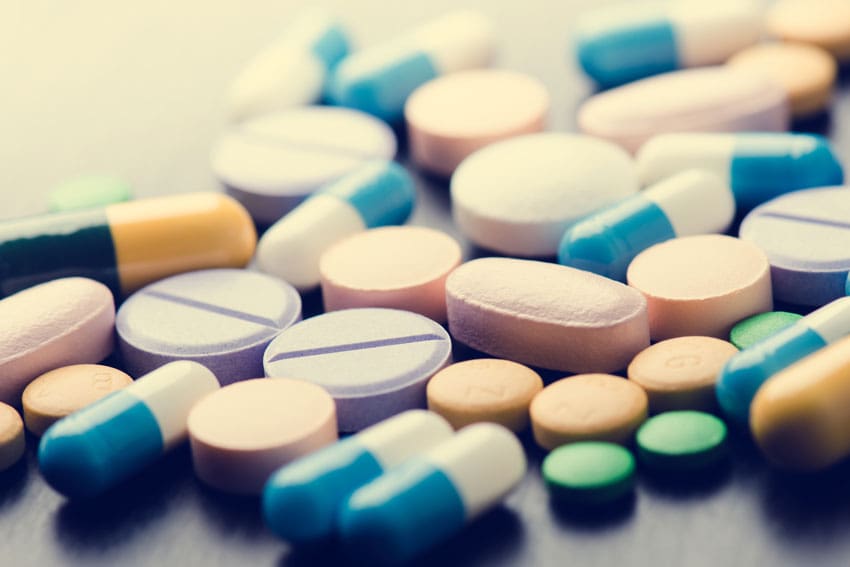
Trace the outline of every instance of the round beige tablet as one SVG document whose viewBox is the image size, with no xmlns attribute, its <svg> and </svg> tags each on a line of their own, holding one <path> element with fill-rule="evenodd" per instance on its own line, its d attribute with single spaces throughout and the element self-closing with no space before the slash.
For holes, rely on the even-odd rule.
<svg viewBox="0 0 850 567">
<path fill-rule="evenodd" d="M 542 379 L 538 374 L 526 366 L 506 360 L 485 358 L 465 361 L 448 366 L 433 376 L 427 386 L 428 409 L 441 415 L 456 429 L 478 422 L 496 422 L 518 433 L 528 427 L 528 411 L 530 402 L 543 387 Z"/>
<path fill-rule="evenodd" d="M 550 450 L 567 443 L 586 440 L 608 441 L 618 443 L 627 443 L 636 429 L 647 417 L 647 395 L 640 386 L 623 378 L 606 374 L 583 374 L 556 381 L 545 388 L 532 399 L 530 414 L 534 438 L 539 445 Z"/>
<path fill-rule="evenodd" d="M 766 16 L 766 29 L 772 35 L 787 41 L 794 41 L 816 45 L 825 49 L 841 60 L 850 59 L 850 3 L 846 0 L 780 0 L 771 6 Z"/>
<path fill-rule="evenodd" d="M 642 292 L 647 300 L 650 333 L 653 342 L 681 336 L 698 335 L 716 337 L 727 337 L 732 326 L 746 317 L 773 309 L 769 261 L 763 251 L 749 242 L 723 235 L 700 235 L 673 239 L 653 246 L 640 253 L 629 266 L 627 273 L 627 283 Z"/>
<path fill-rule="evenodd" d="M 534 77 L 513 71 L 489 69 L 485 70 L 472 70 L 449 74 L 426 83 L 413 92 L 406 102 L 405 111 L 411 156 L 414 162 L 424 169 L 448 177 L 464 158 L 485 145 L 517 135 L 543 131 L 550 104 L 550 98 L 546 87 Z"/>
<path fill-rule="evenodd" d="M 35 436 L 41 436 L 56 421 L 88 405 L 113 392 L 130 385 L 133 381 L 131 377 L 119 370 L 107 366 L 94 364 L 80 364 L 63 367 L 48 372 L 38 377 L 25 388 L 22 398 L 26 426 Z"/>
<path fill-rule="evenodd" d="M 792 114 L 798 117 L 810 115 L 822 111 L 829 105 L 837 71 L 837 65 L 832 55 L 819 47 L 800 43 L 765 43 L 752 46 L 741 51 L 728 60 L 728 64 L 748 72 L 760 74 L 781 84 L 787 92 L 790 103 Z"/>
<path fill-rule="evenodd" d="M 719 373 L 728 359 L 739 351 L 735 346 L 728 342 L 717 338 L 701 336 L 688 336 L 665 340 L 648 347 L 636 356 L 628 368 L 628 378 L 642 387 L 648 395 L 650 411 L 654 413 L 677 410 L 690 410 L 709 411 L 716 408 L 715 385 Z"/>
<path fill-rule="evenodd" d="M 233 383 L 208 395 L 194 406 L 188 417 L 188 428 L 195 472 L 202 481 L 218 489 L 229 492 L 255 494 L 260 493 L 268 477 L 279 467 L 299 457 L 314 451 L 337 440 L 337 425 L 334 401 L 324 389 L 308 382 L 283 378 L 260 378 Z"/>
<path fill-rule="evenodd" d="M 430 228 L 409 226 L 394 226 L 373 229 L 353 235 L 334 245 L 321 256 L 320 263 L 321 285 L 325 311 L 359 307 L 373 307 L 396 308 L 421 314 L 439 322 L 446 321 L 445 281 L 448 275 L 461 261 L 461 249 L 457 241 L 444 233 Z"/>
<path fill-rule="evenodd" d="M 25 447 L 24 424 L 18 412 L 10 405 L 0 402 L 0 471 L 7 469 L 17 462 L 23 455 Z"/>
</svg>

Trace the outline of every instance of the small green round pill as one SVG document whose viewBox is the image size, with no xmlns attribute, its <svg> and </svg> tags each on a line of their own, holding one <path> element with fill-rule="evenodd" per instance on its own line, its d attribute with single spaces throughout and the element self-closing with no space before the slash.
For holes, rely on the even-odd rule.
<svg viewBox="0 0 850 567">
<path fill-rule="evenodd" d="M 710 414 L 697 411 L 672 411 L 660 414 L 647 420 L 638 430 L 636 436 L 639 457 L 643 463 L 651 467 L 661 469 L 695 469 L 713 464 L 724 454 L 727 429 L 723 421 Z"/>
<path fill-rule="evenodd" d="M 741 321 L 734 326 L 730 333 L 730 342 L 739 349 L 745 349 L 762 340 L 779 332 L 803 317 L 798 314 L 780 311 L 775 311 L 757 314 Z"/>
<path fill-rule="evenodd" d="M 74 179 L 61 184 L 52 190 L 48 199 L 48 207 L 51 212 L 61 212 L 96 208 L 115 203 L 132 200 L 132 189 L 129 184 L 118 178 L 107 176 L 87 176 L 80 178 Z"/>
<path fill-rule="evenodd" d="M 586 441 L 561 446 L 551 452 L 542 462 L 542 474 L 551 495 L 560 500 L 583 504 L 600 504 L 616 500 L 632 490 L 634 484 L 635 460 L 631 453 L 620 445 L 608 442 Z"/>
</svg>

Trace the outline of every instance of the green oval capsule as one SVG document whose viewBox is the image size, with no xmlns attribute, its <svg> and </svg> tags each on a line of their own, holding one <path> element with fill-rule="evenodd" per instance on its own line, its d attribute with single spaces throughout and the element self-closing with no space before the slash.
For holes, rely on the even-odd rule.
<svg viewBox="0 0 850 567">
<path fill-rule="evenodd" d="M 730 331 L 730 342 L 739 349 L 743 350 L 766 338 L 771 336 L 791 325 L 803 317 L 798 314 L 780 311 L 773 311 L 754 315 L 739 322 Z"/>
<path fill-rule="evenodd" d="M 653 468 L 664 469 L 695 469 L 713 464 L 724 454 L 727 429 L 723 421 L 710 414 L 697 411 L 672 411 L 660 414 L 646 421 L 638 430 L 636 437 L 638 455 L 643 463 Z"/>
<path fill-rule="evenodd" d="M 600 504 L 616 500 L 632 490 L 634 485 L 635 459 L 628 450 L 617 444 L 607 442 L 587 441 L 564 445 L 552 451 L 544 460 L 542 466 L 542 474 L 551 495 L 556 499 L 581 504 Z"/>
</svg>

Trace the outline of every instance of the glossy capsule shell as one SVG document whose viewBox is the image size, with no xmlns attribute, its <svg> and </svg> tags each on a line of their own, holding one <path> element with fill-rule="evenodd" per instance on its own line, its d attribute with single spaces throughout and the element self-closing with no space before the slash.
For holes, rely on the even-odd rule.
<svg viewBox="0 0 850 567">
<path fill-rule="evenodd" d="M 182 272 L 215 267 L 244 267 L 252 256 L 256 242 L 256 233 L 250 217 L 243 207 L 230 197 L 215 193 L 192 193 L 114 204 L 98 209 L 44 215 L 7 221 L 0 224 L 0 297 L 42 282 L 68 276 L 84 276 L 104 283 L 118 297 L 127 295 L 153 281 Z"/>
</svg>

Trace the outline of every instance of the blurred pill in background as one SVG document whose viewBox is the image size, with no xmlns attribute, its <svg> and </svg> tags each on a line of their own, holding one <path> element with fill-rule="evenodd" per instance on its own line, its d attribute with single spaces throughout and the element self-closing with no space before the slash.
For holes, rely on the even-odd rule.
<svg viewBox="0 0 850 567">
<path fill-rule="evenodd" d="M 24 425 L 23 421 L 15 408 L 0 401 L 0 471 L 4 471 L 18 462 L 25 452 L 25 442 Z"/>
<path fill-rule="evenodd" d="M 850 5 L 843 0 L 779 0 L 770 6 L 766 14 L 765 26 L 768 34 L 783 40 L 811 44 L 824 48 L 841 61 L 850 60 Z"/>
<path fill-rule="evenodd" d="M 50 212 L 62 212 L 88 209 L 101 207 L 115 203 L 130 201 L 133 197 L 133 191 L 131 185 L 120 178 L 103 175 L 92 175 L 69 180 L 53 188 L 48 197 L 48 208 Z"/>
<path fill-rule="evenodd" d="M 753 315 L 737 323 L 730 331 L 729 341 L 736 347 L 742 350 L 750 347 L 764 339 L 775 334 L 792 325 L 802 318 L 802 315 L 781 311 L 772 311 Z"/>
</svg>

